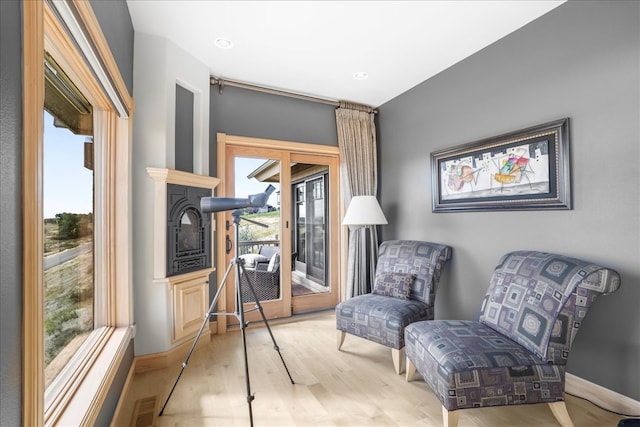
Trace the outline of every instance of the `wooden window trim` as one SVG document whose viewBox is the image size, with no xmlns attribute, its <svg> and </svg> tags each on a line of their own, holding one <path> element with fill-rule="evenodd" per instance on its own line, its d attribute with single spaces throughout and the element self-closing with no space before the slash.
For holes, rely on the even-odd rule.
<svg viewBox="0 0 640 427">
<path fill-rule="evenodd" d="M 89 2 L 74 1 L 63 6 L 75 8 L 89 39 L 95 47 L 94 54 L 101 59 L 109 79 L 115 84 L 110 94 L 105 93 L 84 56 L 77 51 L 72 36 L 68 35 L 47 2 L 24 0 L 23 6 L 23 296 L 23 426 L 56 425 L 93 425 L 96 419 L 133 336 L 131 300 L 130 239 L 130 167 L 131 115 L 133 103 L 90 6 Z M 44 50 L 51 51 L 94 107 L 96 132 L 102 140 L 103 151 L 99 155 L 100 178 L 96 182 L 96 196 L 103 202 L 96 205 L 96 256 L 98 267 L 96 271 L 97 297 L 105 300 L 104 309 L 96 312 L 96 327 L 78 353 L 78 362 L 62 373 L 68 381 L 51 384 L 57 393 L 45 403 L 44 370 L 44 335 L 43 246 L 43 150 Z"/>
<path fill-rule="evenodd" d="M 42 255 L 44 251 L 44 235 L 42 194 L 43 182 L 42 178 L 43 168 L 42 154 L 43 138 L 43 124 L 42 111 L 44 103 L 44 84 L 33 84 L 44 80 L 44 39 L 43 2 L 23 1 L 23 135 L 24 139 L 23 152 L 23 329 L 23 426 L 42 426 L 44 417 L 44 327 L 44 290 L 42 285 L 44 278 L 44 264 Z"/>
</svg>

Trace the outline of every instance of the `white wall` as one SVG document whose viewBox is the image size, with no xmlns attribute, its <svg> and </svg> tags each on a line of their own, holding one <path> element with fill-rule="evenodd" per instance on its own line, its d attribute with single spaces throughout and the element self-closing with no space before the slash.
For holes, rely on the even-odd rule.
<svg viewBox="0 0 640 427">
<path fill-rule="evenodd" d="M 166 351 L 171 348 L 171 332 L 172 322 L 170 292 L 166 285 L 153 283 L 153 271 L 152 258 L 154 237 L 152 232 L 153 214 L 153 181 L 146 172 L 147 167 L 166 168 L 173 169 L 175 164 L 175 85 L 179 84 L 194 93 L 194 173 L 208 176 L 209 142 L 209 113 L 210 73 L 207 67 L 166 39 L 136 32 L 134 51 L 134 84 L 135 114 L 133 130 L 133 155 L 132 163 L 133 185 L 133 242 L 134 318 L 136 323 L 135 356 Z"/>
</svg>

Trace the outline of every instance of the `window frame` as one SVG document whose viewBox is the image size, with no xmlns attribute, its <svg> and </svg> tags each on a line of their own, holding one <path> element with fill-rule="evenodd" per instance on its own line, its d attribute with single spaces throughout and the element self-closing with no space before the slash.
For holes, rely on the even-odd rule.
<svg viewBox="0 0 640 427">
<path fill-rule="evenodd" d="M 133 103 L 89 3 L 83 1 L 61 2 L 46 2 L 23 0 L 23 288 L 23 426 L 56 425 L 93 425 L 133 336 L 133 322 L 131 298 L 130 166 L 131 118 Z M 45 49 L 50 52 L 94 107 L 94 138 L 98 151 L 96 155 L 94 227 L 95 263 L 95 328 L 73 359 L 46 391 L 44 385 L 44 285 L 43 157 L 44 56 Z"/>
</svg>

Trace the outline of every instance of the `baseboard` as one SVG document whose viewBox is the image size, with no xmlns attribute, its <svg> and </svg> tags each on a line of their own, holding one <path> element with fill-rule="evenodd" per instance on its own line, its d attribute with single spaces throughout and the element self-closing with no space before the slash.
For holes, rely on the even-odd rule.
<svg viewBox="0 0 640 427">
<path fill-rule="evenodd" d="M 185 341 L 185 342 L 165 352 L 144 355 L 135 357 L 134 361 L 135 369 L 135 373 L 141 373 L 166 368 L 170 366 L 177 365 L 183 362 L 193 344 L 193 341 Z M 210 341 L 210 334 L 202 334 L 197 343 L 195 349 L 196 350 Z"/>
<path fill-rule="evenodd" d="M 614 412 L 635 416 L 640 416 L 640 402 L 631 398 L 569 373 L 565 373 L 565 391 L 570 394 L 586 399 L 601 407 Z"/>
</svg>

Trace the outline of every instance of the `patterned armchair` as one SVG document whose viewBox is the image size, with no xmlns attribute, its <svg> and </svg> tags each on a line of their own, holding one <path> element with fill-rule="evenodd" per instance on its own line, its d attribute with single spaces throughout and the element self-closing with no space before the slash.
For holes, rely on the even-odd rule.
<svg viewBox="0 0 640 427">
<path fill-rule="evenodd" d="M 401 373 L 404 360 L 404 328 L 410 323 L 426 319 L 433 319 L 435 295 L 442 268 L 451 255 L 451 248 L 444 245 L 418 241 L 395 240 L 383 242 L 380 246 L 376 270 L 376 282 L 372 293 L 351 298 L 342 302 L 336 306 L 336 325 L 338 332 L 337 346 L 340 351 L 347 333 L 364 338 L 391 348 L 394 367 L 397 373 Z M 388 290 L 376 293 L 381 288 Z M 397 289 L 404 286 L 404 291 Z"/>
<path fill-rule="evenodd" d="M 478 321 L 456 321 L 442 320 L 417 322 L 405 328 L 407 381 L 418 371 L 443 405 L 443 422 L 445 426 L 457 426 L 458 409 L 537 403 L 548 403 L 554 415 L 562 426 L 573 426 L 564 402 L 564 382 L 567 357 L 578 329 L 589 308 L 598 295 L 616 291 L 620 284 L 620 277 L 616 271 L 564 256 L 532 251 L 521 251 L 506 254 L 496 267 L 483 303 Z"/>
</svg>

